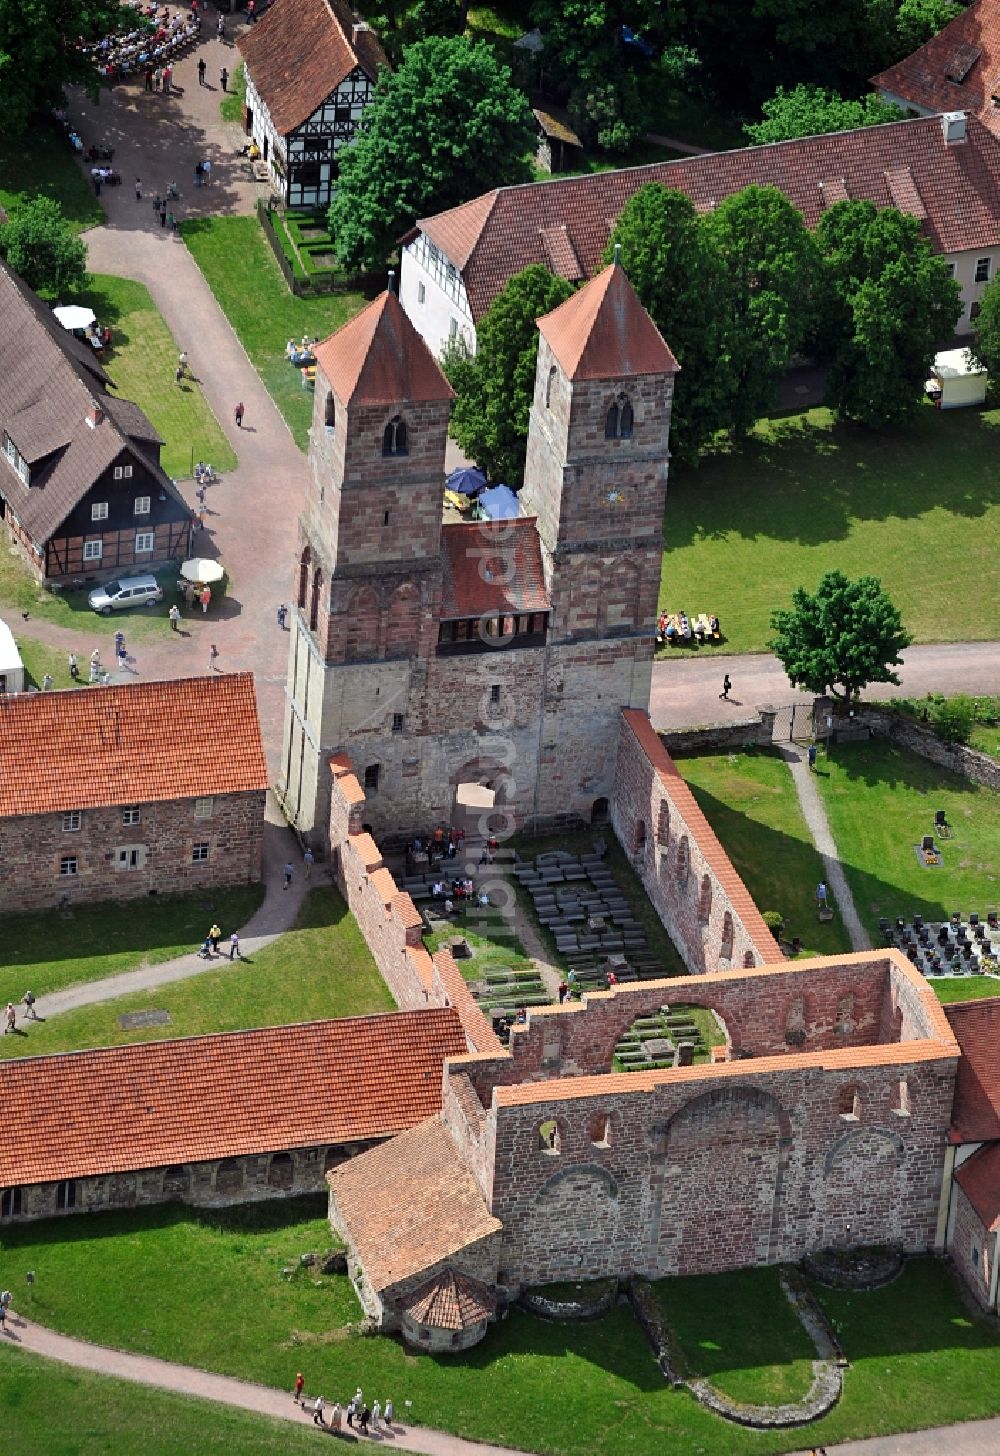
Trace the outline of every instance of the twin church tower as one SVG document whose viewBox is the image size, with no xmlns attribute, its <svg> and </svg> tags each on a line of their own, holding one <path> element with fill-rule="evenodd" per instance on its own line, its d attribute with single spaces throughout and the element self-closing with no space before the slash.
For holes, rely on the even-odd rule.
<svg viewBox="0 0 1000 1456">
<path fill-rule="evenodd" d="M 603 818 L 612 795 L 620 708 L 648 707 L 660 571 L 675 360 L 618 264 L 613 264 L 538 323 L 540 342 L 518 519 L 454 524 L 443 521 L 444 460 L 452 390 L 394 293 L 384 293 L 318 348 L 308 494 L 301 518 L 279 790 L 292 823 L 316 844 L 326 841 L 331 755 L 347 754 L 366 791 L 366 822 L 382 841 L 456 822 L 469 798 L 494 805 L 495 823 L 537 828 Z"/>
</svg>

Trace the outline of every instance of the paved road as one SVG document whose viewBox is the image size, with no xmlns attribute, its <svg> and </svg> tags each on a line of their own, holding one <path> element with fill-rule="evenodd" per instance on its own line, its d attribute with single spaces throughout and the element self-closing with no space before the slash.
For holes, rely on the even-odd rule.
<svg viewBox="0 0 1000 1456">
<path fill-rule="evenodd" d="M 654 725 L 661 730 L 693 727 L 716 722 L 736 722 L 752 714 L 759 704 L 785 705 L 799 699 L 810 702 L 813 695 L 792 690 L 780 662 L 770 655 L 720 656 L 680 655 L 658 659 L 654 666 L 650 711 Z M 904 652 L 900 688 L 877 684 L 863 695 L 871 700 L 895 695 L 920 696 L 930 691 L 1000 695 L 1000 641 L 912 646 Z M 729 702 L 719 700 L 723 677 L 728 672 L 734 685 Z"/>
</svg>

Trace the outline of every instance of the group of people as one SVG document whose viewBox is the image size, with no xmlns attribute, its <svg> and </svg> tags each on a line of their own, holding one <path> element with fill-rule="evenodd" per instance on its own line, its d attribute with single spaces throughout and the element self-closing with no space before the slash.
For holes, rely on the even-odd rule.
<svg viewBox="0 0 1000 1456">
<path fill-rule="evenodd" d="M 91 44 L 80 43 L 79 48 L 90 57 L 107 80 L 114 80 L 145 71 L 147 91 L 160 90 L 169 94 L 172 77 L 171 58 L 197 37 L 201 28 L 201 15 L 194 5 L 190 17 L 178 11 L 172 15 L 165 6 L 132 4 L 127 7 L 136 11 L 141 23 L 132 30 L 113 34 Z"/>
<path fill-rule="evenodd" d="M 484 890 L 480 890 L 477 895 L 474 880 L 469 877 L 458 877 L 449 882 L 443 879 L 435 881 L 432 887 L 432 895 L 437 900 L 442 901 L 445 914 L 450 915 L 454 912 L 456 900 L 463 906 L 474 900 L 480 907 L 487 907 L 490 903 L 489 894 Z"/>
<path fill-rule="evenodd" d="M 659 616 L 657 626 L 657 642 L 673 644 L 683 641 L 690 642 L 694 640 L 701 642 L 721 639 L 721 630 L 719 617 L 715 614 L 700 614 L 692 621 L 685 612 L 671 613 L 664 611 Z"/>
<path fill-rule="evenodd" d="M 17 1012 L 13 1003 L 8 1001 L 5 1009 L 3 1034 L 15 1034 L 17 1029 Z M 25 1010 L 25 1020 L 40 1020 L 35 1009 L 36 999 L 34 993 L 28 990 L 22 999 Z"/>
<path fill-rule="evenodd" d="M 199 952 L 203 958 L 209 959 L 220 956 L 219 946 L 222 935 L 221 928 L 214 922 L 206 934 Z M 229 960 L 242 959 L 238 932 L 234 929 L 229 938 Z"/>
<path fill-rule="evenodd" d="M 304 334 L 298 345 L 294 339 L 289 339 L 286 344 L 286 357 L 295 367 L 301 367 L 315 363 L 314 345 L 319 342 L 318 336 L 311 340 Z"/>
<path fill-rule="evenodd" d="M 357 1430 L 366 1435 L 383 1427 L 388 1431 L 392 1430 L 395 1419 L 394 1403 L 391 1399 L 386 1401 L 384 1406 L 376 1399 L 369 1408 L 360 1386 L 344 1408 L 338 1400 L 330 1407 L 329 1422 L 326 1418 L 326 1402 L 322 1396 L 306 1397 L 304 1393 L 304 1375 L 300 1372 L 296 1375 L 293 1398 L 303 1409 L 311 1412 L 314 1424 L 326 1427 L 335 1434 L 339 1434 L 344 1426 Z"/>
</svg>

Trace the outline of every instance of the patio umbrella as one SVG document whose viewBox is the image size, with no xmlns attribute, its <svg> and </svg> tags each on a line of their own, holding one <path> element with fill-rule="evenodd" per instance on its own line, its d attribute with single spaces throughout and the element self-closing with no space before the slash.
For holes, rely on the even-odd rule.
<svg viewBox="0 0 1000 1456">
<path fill-rule="evenodd" d="M 209 583 L 221 580 L 224 575 L 224 569 L 221 563 L 208 559 L 196 558 L 184 562 L 180 569 L 180 576 L 186 580 L 197 583 Z"/>
<path fill-rule="evenodd" d="M 484 518 L 490 520 L 499 520 L 516 519 L 519 514 L 519 502 L 514 492 L 505 485 L 499 485 L 481 493 L 478 503 L 478 508 Z"/>
<path fill-rule="evenodd" d="M 486 485 L 486 478 L 484 473 L 476 467 L 464 466 L 453 470 L 446 479 L 446 488 L 451 490 L 458 494 L 463 494 L 471 497 L 477 495 Z"/>
<path fill-rule="evenodd" d="M 84 306 L 75 305 L 57 307 L 53 311 L 55 317 L 65 329 L 72 332 L 78 329 L 86 329 L 96 322 L 96 316 L 93 310 Z"/>
</svg>

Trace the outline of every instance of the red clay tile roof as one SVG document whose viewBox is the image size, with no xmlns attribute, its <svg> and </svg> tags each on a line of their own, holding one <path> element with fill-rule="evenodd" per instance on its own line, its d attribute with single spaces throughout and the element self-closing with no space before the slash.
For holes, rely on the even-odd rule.
<svg viewBox="0 0 1000 1456">
<path fill-rule="evenodd" d="M 562 224 L 541 229 L 541 234 L 548 267 L 551 272 L 572 282 L 582 280 L 584 274 L 565 225 Z"/>
<path fill-rule="evenodd" d="M 493 1292 L 480 1282 L 446 1267 L 406 1297 L 403 1307 L 414 1322 L 425 1327 L 452 1330 L 462 1330 L 487 1320 L 495 1313 L 497 1301 Z"/>
<path fill-rule="evenodd" d="M 453 1009 L 434 1009 L 326 1021 L 0 1062 L 0 1100 L 8 1129 L 21 1128 L 26 1135 L 5 1137 L 0 1144 L 0 1186 L 20 1185 L 389 1136 L 439 1110 L 444 1058 L 466 1050 L 466 1038 Z"/>
<path fill-rule="evenodd" d="M 1000 1143 L 995 1142 L 980 1149 L 955 1171 L 955 1180 L 965 1193 L 978 1217 L 989 1232 L 1000 1230 Z"/>
<path fill-rule="evenodd" d="M 675 374 L 680 367 L 641 302 L 621 266 L 612 263 L 571 297 L 537 321 L 539 329 L 568 378 L 572 380 L 603 379 L 641 375 Z"/>
<path fill-rule="evenodd" d="M 439 1116 L 435 1116 L 330 1172 L 327 1178 L 338 1212 L 371 1286 L 379 1291 L 439 1264 L 471 1244 L 501 1230 L 501 1222 L 489 1214 L 477 1183 L 460 1157 Z"/>
<path fill-rule="evenodd" d="M 955 1142 L 983 1141 L 1000 1138 L 1000 996 L 981 1000 L 945 1005 L 944 1012 L 962 1051 L 958 1069 L 952 1118 L 951 1140 Z"/>
<path fill-rule="evenodd" d="M 1000 3 L 996 0 L 975 0 L 949 24 L 913 53 L 887 70 L 871 78 L 874 85 L 884 92 L 912 105 L 934 112 L 963 110 L 976 116 L 994 133 L 1000 134 L 1000 109 L 993 100 L 993 93 L 1000 90 Z"/>
<path fill-rule="evenodd" d="M 386 291 L 315 349 L 316 359 L 342 404 L 390 404 L 453 399 L 453 392 L 432 354 L 402 308 L 396 294 Z"/>
<path fill-rule="evenodd" d="M 524 613 L 549 611 L 551 606 L 545 584 L 540 542 L 534 516 L 504 521 L 447 524 L 442 529 L 443 560 L 442 621 L 459 620 L 490 613 Z"/>
<path fill-rule="evenodd" d="M 374 81 L 380 68 L 388 64 L 377 35 L 367 27 L 355 32 L 355 20 L 349 7 L 340 0 L 275 0 L 257 23 L 246 30 L 237 45 L 259 96 L 265 102 L 277 132 L 285 137 L 308 119 L 340 84 L 358 67 Z"/>
<path fill-rule="evenodd" d="M 135 804 L 263 790 L 269 785 L 251 673 L 239 673 L 12 696 L 0 695 L 0 816 L 30 815 L 121 804 Z"/>
<path fill-rule="evenodd" d="M 944 254 L 998 243 L 1000 236 L 1000 140 L 971 116 L 966 143 L 946 145 L 938 118 L 919 118 L 868 128 L 612 171 L 493 190 L 463 205 L 419 222 L 418 226 L 462 272 L 473 317 L 477 322 L 511 276 L 532 263 L 549 264 L 543 236 L 552 228 L 564 226 L 586 277 L 599 272 L 613 223 L 630 197 L 641 187 L 654 181 L 686 193 L 703 212 L 749 184 L 774 185 L 800 209 L 810 227 L 841 193 L 885 207 L 893 202 L 885 173 L 908 167 L 927 214 L 924 227 L 935 248 Z"/>
</svg>

